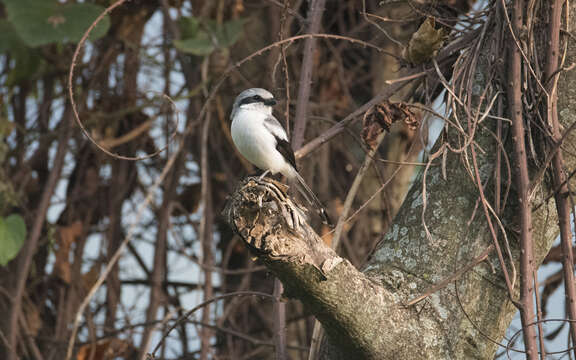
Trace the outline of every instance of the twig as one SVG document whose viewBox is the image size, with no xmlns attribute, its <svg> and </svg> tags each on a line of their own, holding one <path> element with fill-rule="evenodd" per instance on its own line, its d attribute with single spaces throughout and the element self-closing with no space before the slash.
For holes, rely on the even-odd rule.
<svg viewBox="0 0 576 360">
<path fill-rule="evenodd" d="M 554 187 L 559 189 L 554 193 L 559 223 L 561 243 L 563 255 L 562 259 L 566 302 L 569 319 L 576 320 L 576 287 L 573 269 L 574 259 L 572 244 L 573 236 L 570 221 L 570 215 L 571 209 L 568 200 L 569 190 L 564 169 L 563 151 L 559 148 L 552 161 L 553 179 Z M 550 16 L 548 38 L 549 44 L 546 56 L 547 61 L 544 76 L 547 92 L 547 102 L 546 106 L 548 122 L 552 129 L 553 144 L 560 142 L 562 138 L 557 110 L 557 99 L 558 63 L 560 48 L 560 32 L 562 17 L 562 8 L 564 1 L 560 0 L 550 1 Z M 570 333 L 572 344 L 576 344 L 576 325 L 570 321 Z M 573 354 L 576 358 L 576 349 Z"/>
<path fill-rule="evenodd" d="M 149 189 L 144 200 L 139 205 L 131 225 L 128 229 L 127 235 L 107 264 L 106 267 L 81 303 L 77 310 L 70 337 L 67 350 L 66 360 L 71 359 L 80 321 L 83 313 L 90 302 L 111 271 L 114 266 L 118 261 L 127 245 L 132 239 L 136 230 L 137 225 L 143 215 L 145 210 L 151 202 L 159 185 L 163 182 L 167 174 L 172 167 L 178 155 L 183 147 L 184 141 L 182 141 L 178 149 L 168 160 L 160 175 Z"/>
<path fill-rule="evenodd" d="M 487 259 L 489 254 L 494 250 L 494 246 L 495 245 L 491 244 L 478 256 L 469 263 L 444 280 L 436 284 L 429 288 L 421 295 L 405 304 L 405 306 L 411 306 L 425 299 L 431 295 L 442 289 L 461 277 L 461 276 L 469 271 L 479 264 Z"/>
<path fill-rule="evenodd" d="M 345 130 L 347 126 L 351 124 L 370 108 L 384 100 L 387 99 L 407 85 L 408 81 L 423 77 L 430 73 L 435 72 L 434 68 L 427 69 L 423 71 L 419 68 L 415 68 L 411 70 L 402 70 L 398 75 L 397 79 L 368 102 L 358 108 L 329 129 L 294 152 L 297 159 L 304 157 Z M 436 61 L 440 64 L 451 56 L 455 52 L 467 46 L 466 40 L 470 40 L 467 36 L 463 36 L 445 47 L 437 56 Z M 307 34 L 300 37 L 313 36 L 323 38 L 337 38 L 332 36 L 325 36 L 325 34 Z M 377 51 L 394 56 L 381 48 Z M 295 35 L 294 39 L 299 37 Z"/>
<path fill-rule="evenodd" d="M 35 341 L 34 337 L 31 333 L 23 313 L 21 313 L 20 316 L 19 320 L 23 329 L 24 329 L 25 333 L 24 337 L 28 340 L 29 346 L 31 349 L 31 351 L 34 356 L 35 360 L 44 360 L 45 358 L 41 352 L 40 351 Z"/>
<path fill-rule="evenodd" d="M 170 333 L 173 330 L 183 321 L 185 320 L 195 312 L 203 307 L 216 301 L 231 297 L 240 296 L 256 296 L 274 299 L 272 295 L 260 292 L 252 291 L 238 291 L 214 297 L 203 302 L 193 308 L 187 312 L 184 316 L 180 318 L 165 332 L 160 340 L 154 349 L 151 354 L 153 358 L 164 341 Z"/>
<path fill-rule="evenodd" d="M 530 183 L 526 150 L 522 97 L 522 68 L 520 48 L 515 39 L 515 34 L 520 34 L 523 24 L 523 10 L 525 5 L 523 0 L 514 0 L 512 15 L 512 34 L 509 39 L 509 49 L 508 58 L 510 70 L 508 81 L 508 96 L 510 115 L 512 122 L 512 137 L 514 145 L 514 155 L 518 169 L 517 174 L 518 200 L 520 209 L 520 270 L 521 274 L 520 285 L 520 298 L 519 307 L 527 359 L 534 360 L 538 358 L 538 353 L 535 330 L 531 325 L 534 319 L 533 286 L 533 270 L 532 215 L 531 201 L 529 197 Z"/>
<path fill-rule="evenodd" d="M 282 62 L 282 71 L 284 75 L 284 84 L 283 84 L 285 91 L 285 108 L 284 115 L 286 132 L 290 135 L 290 105 L 291 101 L 290 90 L 290 77 L 287 59 L 286 48 L 287 50 L 288 45 L 284 45 L 280 47 L 280 55 L 273 68 L 271 76 L 273 87 L 274 89 L 276 86 L 276 70 L 279 63 Z M 284 0 L 284 8 L 280 20 L 279 30 L 277 35 L 279 40 L 283 40 L 285 37 L 286 29 L 289 29 L 291 22 L 287 21 L 287 14 L 290 9 L 290 0 Z"/>
<path fill-rule="evenodd" d="M 259 339 L 232 329 L 222 327 L 222 326 L 206 323 L 200 321 L 192 320 L 187 320 L 188 323 L 196 324 L 205 327 L 234 336 L 235 337 L 259 346 L 274 347 L 273 342 Z M 308 350 L 308 347 L 292 345 L 287 345 L 287 349 L 300 350 Z"/>
<path fill-rule="evenodd" d="M 548 355 L 552 355 L 565 354 L 576 349 L 576 346 L 573 346 L 559 351 L 555 351 L 547 352 Z M 557 319 L 544 319 L 539 322 L 545 323 L 550 322 L 564 322 L 571 323 L 576 322 L 571 320 L 563 318 Z M 513 344 L 516 340 L 516 339 L 523 330 L 524 329 L 520 329 L 513 334 L 509 341 L 510 344 Z M 526 352 L 512 348 L 508 345 L 509 346 L 503 346 L 506 350 L 506 352 L 512 351 L 520 353 L 526 353 Z M 531 326 L 537 325 L 537 322 L 532 322 L 534 323 L 528 324 Z M 510 358 L 509 354 L 508 356 L 509 360 Z"/>
<path fill-rule="evenodd" d="M 295 113 L 294 128 L 292 139 L 292 145 L 294 149 L 299 149 L 302 145 L 304 141 L 304 136 L 308 118 L 307 114 L 310 96 L 311 85 L 315 53 L 317 41 L 315 38 L 310 38 L 305 41 L 301 72 Z M 275 321 L 275 328 L 276 358 L 280 360 L 286 359 L 285 346 L 285 335 L 284 330 L 281 326 L 285 326 L 285 304 L 276 302 L 274 303 Z M 308 18 L 309 24 L 308 33 L 312 34 L 320 31 L 322 16 L 325 5 L 325 0 L 312 0 L 311 3 Z M 279 280 L 276 278 L 274 290 L 282 290 L 282 286 Z M 314 329 L 321 326 L 317 319 L 315 321 Z M 313 354 L 316 347 L 312 346 L 309 355 Z"/>
<path fill-rule="evenodd" d="M 327 142 L 337 135 L 344 131 L 347 126 L 351 124 L 363 114 L 372 107 L 393 95 L 405 86 L 408 81 L 403 81 L 401 82 L 397 82 L 386 87 L 381 93 L 377 95 L 368 102 L 358 108 L 322 134 L 297 150 L 295 153 L 297 159 L 304 157 L 323 144 Z"/>
<path fill-rule="evenodd" d="M 136 127 L 126 134 L 120 136 L 116 138 L 103 139 L 100 143 L 100 145 L 106 148 L 113 148 L 121 145 L 131 141 L 146 132 L 149 131 L 152 125 L 152 120 L 147 120 Z"/>
<path fill-rule="evenodd" d="M 273 340 L 275 349 L 276 359 L 287 359 L 286 346 L 286 304 L 280 300 L 284 289 L 281 281 L 275 277 L 273 294 L 274 298 L 273 307 Z"/>
<path fill-rule="evenodd" d="M 504 338 L 508 343 L 505 345 L 492 338 L 484 332 L 484 329 L 480 328 L 468 313 L 464 307 L 461 299 L 459 293 L 458 286 L 459 285 L 455 284 L 455 295 L 460 309 L 464 315 L 478 333 L 483 337 L 492 343 L 502 348 L 506 349 L 506 351 L 511 351 L 519 353 L 525 353 L 525 351 L 520 350 L 512 348 L 511 349 L 509 345 L 512 343 L 512 339 L 507 339 L 505 336 Z"/>
<path fill-rule="evenodd" d="M 204 122 L 202 130 L 201 147 L 201 179 L 202 183 L 201 192 L 201 199 L 203 206 L 199 237 L 202 242 L 202 251 L 203 265 L 212 266 L 213 262 L 212 243 L 213 245 L 212 212 L 211 182 L 209 156 L 209 139 L 210 125 L 212 116 L 208 113 Z M 212 331 L 208 328 L 202 328 L 200 333 L 201 347 L 201 360 L 208 359 L 210 348 L 210 339 L 212 335 Z M 212 271 L 205 271 L 204 276 L 204 300 L 210 299 L 213 295 Z M 210 308 L 208 305 L 202 312 L 202 321 L 206 323 L 210 322 Z"/>
<path fill-rule="evenodd" d="M 5 346 L 8 351 L 13 354 L 14 358 L 17 360 L 19 360 L 20 359 L 17 353 L 14 349 L 10 344 L 7 338 L 4 334 L 0 328 L 0 339 Z"/>
<path fill-rule="evenodd" d="M 275 0 L 265 0 L 279 7 L 282 7 L 284 10 L 286 12 L 297 19 L 301 23 L 305 23 L 306 21 L 307 20 L 296 11 L 291 9 L 292 8 L 286 8 L 284 3 L 283 5 L 280 1 Z"/>
<path fill-rule="evenodd" d="M 162 203 L 159 217 L 155 247 L 152 272 L 149 276 L 151 284 L 150 298 L 146 313 L 146 321 L 151 322 L 156 319 L 158 308 L 160 306 L 163 295 L 163 283 L 166 278 L 167 265 L 166 262 L 168 242 L 168 233 L 170 226 L 170 216 L 172 213 L 172 200 L 176 192 L 176 189 L 180 179 L 179 175 L 182 165 L 183 157 L 180 155 L 178 163 L 174 166 L 172 171 L 168 176 L 168 184 L 164 190 Z M 148 348 L 154 331 L 154 326 L 144 328 L 140 347 L 140 352 L 139 359 L 144 360 Z"/>
<path fill-rule="evenodd" d="M 538 271 L 534 271 L 533 275 L 534 279 L 535 298 L 536 304 L 536 311 L 538 327 L 538 335 L 540 350 L 540 360 L 546 360 L 546 353 L 544 339 L 544 332 L 542 324 L 542 307 L 539 292 Z"/>
<path fill-rule="evenodd" d="M 372 15 L 366 12 L 366 1 L 362 0 L 362 10 L 361 12 L 365 20 L 380 30 L 389 41 L 393 43 L 401 49 L 404 48 L 404 44 L 403 44 L 399 41 L 393 37 L 383 28 L 377 23 L 369 18 L 369 15 Z M 381 20 L 385 19 L 384 18 L 377 16 L 373 16 Z"/>
<path fill-rule="evenodd" d="M 72 58 L 68 78 L 68 92 L 73 114 L 77 124 L 85 136 L 99 149 L 106 154 L 114 158 L 125 160 L 136 161 L 154 157 L 167 148 L 169 144 L 155 152 L 144 156 L 136 157 L 130 157 L 117 154 L 110 151 L 93 138 L 85 127 L 80 118 L 74 98 L 74 73 L 77 61 L 88 37 L 92 31 L 105 16 L 121 5 L 130 0 L 118 0 L 103 11 L 94 21 L 86 31 L 78 43 Z M 176 135 L 176 131 L 172 135 L 171 139 Z"/>
<path fill-rule="evenodd" d="M 22 300 L 24 293 L 25 287 L 33 257 L 37 249 L 38 242 L 40 238 L 45 220 L 45 216 L 49 206 L 54 191 L 59 180 L 68 146 L 68 140 L 70 136 L 70 108 L 66 106 L 62 119 L 63 128 L 60 133 L 58 140 L 58 145 L 52 169 L 47 180 L 34 220 L 30 234 L 19 256 L 17 271 L 18 276 L 16 282 L 9 318 L 8 348 L 17 349 L 16 343 L 18 332 L 18 318 L 21 311 Z M 14 360 L 17 356 L 15 352 L 8 352 L 8 360 Z"/>
<path fill-rule="evenodd" d="M 490 213 L 490 206 L 485 196 L 481 177 L 474 145 L 471 146 L 471 151 L 474 173 L 475 178 L 477 183 L 482 206 L 494 246 L 496 250 L 500 265 L 502 269 L 508 291 L 511 298 L 514 292 L 514 284 L 516 272 L 508 242 L 506 240 L 506 245 L 508 254 L 511 258 L 511 264 L 513 275 L 511 280 L 504 260 L 498 239 L 498 234 L 497 230 L 498 228 L 493 225 Z M 505 231 L 503 228 L 503 236 L 507 236 Z"/>
<path fill-rule="evenodd" d="M 373 159 L 383 140 L 387 132 L 382 132 L 377 138 L 374 146 L 366 155 L 364 161 L 355 178 L 349 190 L 344 203 L 342 212 L 339 217 L 331 244 L 332 249 L 337 252 L 344 225 L 348 220 L 347 218 L 354 200 L 366 173 L 372 164 Z M 311 342 L 311 345 L 308 360 L 313 360 L 317 359 L 324 332 L 321 323 L 317 320 L 315 320 Z"/>
<path fill-rule="evenodd" d="M 375 155 L 387 132 L 382 132 L 377 138 L 374 146 L 366 155 L 364 161 L 355 178 L 346 197 L 341 214 L 338 220 L 333 238 L 332 239 L 331 247 L 337 252 L 338 247 L 343 230 L 344 225 L 347 219 L 348 214 L 365 175 L 371 165 Z"/>
<path fill-rule="evenodd" d="M 292 145 L 294 149 L 298 149 L 303 145 L 305 131 L 307 123 L 307 113 L 310 96 L 311 83 L 317 39 L 312 37 L 305 40 L 301 72 L 295 113 L 294 130 L 292 138 Z M 313 34 L 318 33 L 320 29 L 322 16 L 325 5 L 325 0 L 312 0 L 311 3 L 308 18 L 309 24 L 308 33 Z"/>
</svg>

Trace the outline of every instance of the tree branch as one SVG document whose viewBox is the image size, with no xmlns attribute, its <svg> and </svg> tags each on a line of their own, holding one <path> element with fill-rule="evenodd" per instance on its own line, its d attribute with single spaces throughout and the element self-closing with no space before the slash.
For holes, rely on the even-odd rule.
<svg viewBox="0 0 576 360">
<path fill-rule="evenodd" d="M 70 127 L 71 116 L 70 109 L 67 105 L 62 116 L 62 129 L 59 136 L 57 149 L 52 168 L 47 182 L 44 188 L 38 208 L 35 214 L 35 218 L 30 235 L 22 249 L 18 257 L 18 277 L 15 286 L 12 301 L 11 313 L 9 315 L 9 324 L 8 343 L 10 348 L 16 349 L 18 330 L 18 317 L 21 311 L 22 301 L 25 291 L 26 283 L 34 255 L 36 253 L 39 240 L 42 235 L 42 231 L 45 221 L 45 216 L 48 209 L 65 161 L 65 156 L 68 149 L 68 140 L 71 134 Z M 8 359 L 17 359 L 16 352 L 8 352 Z"/>
<path fill-rule="evenodd" d="M 527 359 L 538 359 L 538 353 L 535 329 L 532 325 L 534 321 L 534 279 L 533 274 L 534 268 L 532 229 L 532 207 L 529 195 L 530 185 L 525 139 L 525 132 L 522 101 L 522 67 L 520 49 L 520 44 L 511 36 L 509 40 L 509 62 L 510 66 L 508 95 L 510 116 L 512 122 L 515 162 L 518 167 L 516 176 L 517 180 L 520 216 L 520 249 L 520 270 L 521 274 L 520 285 L 520 298 L 519 307 Z M 519 34 L 523 24 L 523 10 L 525 5 L 522 0 L 513 1 L 512 26 L 515 33 Z"/>
<path fill-rule="evenodd" d="M 446 344 L 442 341 L 427 341 L 430 337 L 437 338 L 439 333 L 435 322 L 426 315 L 418 315 L 414 309 L 408 309 L 402 306 L 398 297 L 381 285 L 379 281 L 366 276 L 324 244 L 322 240 L 304 220 L 301 211 L 286 194 L 287 186 L 269 179 L 246 178 L 231 197 L 224 211 L 225 218 L 234 230 L 257 255 L 260 260 L 282 281 L 286 289 L 285 296 L 301 300 L 304 305 L 323 325 L 330 340 L 339 350 L 344 358 L 382 359 L 397 358 L 433 358 Z M 427 326 L 422 326 L 422 321 L 426 321 Z"/>
<path fill-rule="evenodd" d="M 554 192 L 556 206 L 558 214 L 562 253 L 562 259 L 567 313 L 570 320 L 576 320 L 576 286 L 573 268 L 574 260 L 572 245 L 573 235 L 570 222 L 570 206 L 568 199 L 570 192 L 566 181 L 565 166 L 562 149 L 559 148 L 553 159 L 552 166 L 554 188 L 559 190 Z M 557 100 L 558 94 L 557 90 L 558 76 L 558 61 L 560 54 L 560 31 L 562 20 L 563 1 L 556 0 L 550 2 L 549 41 L 546 57 L 546 64 L 544 78 L 544 83 L 548 91 L 547 104 L 547 119 L 552 131 L 553 143 L 561 143 L 563 138 L 557 110 Z M 576 343 L 576 325 L 570 321 L 570 334 L 573 344 Z M 576 357 L 576 348 L 572 352 Z"/>
<path fill-rule="evenodd" d="M 307 113 L 310 96 L 312 73 L 314 62 L 314 55 L 316 48 L 317 39 L 312 37 L 305 40 L 303 59 L 302 62 L 302 70 L 300 76 L 300 80 L 295 115 L 294 133 L 292 137 L 292 144 L 294 149 L 298 149 L 302 146 L 307 122 Z M 325 0 L 312 0 L 308 17 L 310 25 L 308 29 L 309 34 L 318 33 L 320 29 L 322 16 L 325 5 Z"/>
</svg>

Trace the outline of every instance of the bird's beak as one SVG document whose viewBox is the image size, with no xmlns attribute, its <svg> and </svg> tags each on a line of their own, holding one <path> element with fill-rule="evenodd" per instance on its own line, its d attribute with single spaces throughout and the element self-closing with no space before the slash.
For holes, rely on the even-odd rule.
<svg viewBox="0 0 576 360">
<path fill-rule="evenodd" d="M 268 106 L 273 106 L 277 104 L 277 101 L 273 98 L 269 99 L 265 99 L 264 101 L 264 104 Z"/>
</svg>

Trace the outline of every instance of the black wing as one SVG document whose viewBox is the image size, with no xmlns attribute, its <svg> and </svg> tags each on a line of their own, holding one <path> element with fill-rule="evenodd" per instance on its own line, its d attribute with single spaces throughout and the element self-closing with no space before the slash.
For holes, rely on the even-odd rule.
<svg viewBox="0 0 576 360">
<path fill-rule="evenodd" d="M 277 142 L 276 148 L 283 156 L 293 167 L 296 171 L 297 168 L 293 149 L 288 141 L 288 138 L 286 132 L 282 126 L 275 117 L 269 116 L 264 120 L 264 125 L 274 136 Z"/>
<path fill-rule="evenodd" d="M 276 148 L 288 162 L 292 165 L 295 170 L 297 170 L 297 169 L 294 152 L 289 142 L 276 136 L 275 137 L 277 142 L 276 147 Z"/>
</svg>

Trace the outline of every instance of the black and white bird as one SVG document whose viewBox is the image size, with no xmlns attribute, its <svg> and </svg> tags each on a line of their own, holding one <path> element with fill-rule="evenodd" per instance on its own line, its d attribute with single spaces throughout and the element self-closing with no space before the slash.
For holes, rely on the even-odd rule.
<svg viewBox="0 0 576 360">
<path fill-rule="evenodd" d="M 324 222 L 331 225 L 330 221 L 322 204 L 298 172 L 294 154 L 288 139 L 287 133 L 279 122 L 272 114 L 272 107 L 277 103 L 273 95 L 267 90 L 260 88 L 253 88 L 242 91 L 237 97 L 234 103 L 231 115 L 231 134 L 234 144 L 242 155 L 250 162 L 264 171 L 262 178 L 269 173 L 274 174 L 279 173 L 285 176 L 290 180 L 297 180 L 297 188 L 305 199 L 318 210 Z"/>
</svg>

